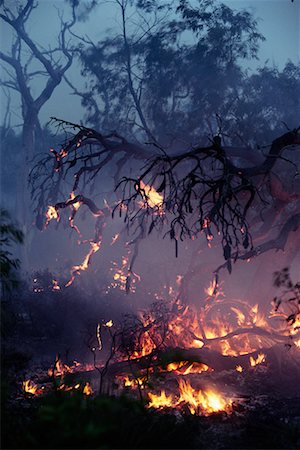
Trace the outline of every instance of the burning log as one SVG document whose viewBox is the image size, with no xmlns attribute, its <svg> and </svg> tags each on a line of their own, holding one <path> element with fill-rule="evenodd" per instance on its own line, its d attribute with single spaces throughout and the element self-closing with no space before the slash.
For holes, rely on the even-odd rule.
<svg viewBox="0 0 300 450">
<path fill-rule="evenodd" d="M 282 372 L 282 363 L 289 350 L 279 343 L 270 348 L 264 348 L 257 351 L 246 354 L 235 356 L 229 356 L 223 355 L 217 351 L 206 348 L 185 349 L 183 348 L 169 348 L 164 350 L 154 351 L 149 355 L 130 360 L 114 362 L 108 368 L 107 375 L 110 379 L 118 375 L 132 373 L 139 373 L 143 370 L 149 369 L 150 366 L 152 370 L 162 371 L 165 367 L 167 369 L 170 363 L 178 362 L 185 361 L 183 362 L 195 363 L 207 366 L 215 372 L 230 371 L 234 371 L 243 372 L 246 368 L 250 369 L 265 361 L 269 366 L 273 366 L 278 372 Z M 84 381 L 89 380 L 97 376 L 99 372 L 95 369 L 87 371 L 82 371 L 74 373 L 66 373 L 65 378 L 66 382 L 71 383 L 78 379 Z M 291 354 L 290 360 L 296 372 L 300 372 L 300 359 Z M 203 372 L 200 369 L 198 373 Z"/>
</svg>

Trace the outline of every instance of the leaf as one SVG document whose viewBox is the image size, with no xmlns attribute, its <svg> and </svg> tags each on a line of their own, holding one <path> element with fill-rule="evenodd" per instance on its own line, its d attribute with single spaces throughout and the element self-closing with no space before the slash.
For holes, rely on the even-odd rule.
<svg viewBox="0 0 300 450">
<path fill-rule="evenodd" d="M 231 259 L 228 259 L 227 264 L 227 269 L 230 275 L 232 272 L 232 268 Z"/>
<path fill-rule="evenodd" d="M 243 241 L 243 245 L 244 249 L 247 249 L 249 246 L 249 238 L 247 233 Z"/>
<path fill-rule="evenodd" d="M 229 260 L 231 257 L 231 248 L 229 244 L 227 243 L 223 248 L 224 259 L 227 260 Z"/>
</svg>

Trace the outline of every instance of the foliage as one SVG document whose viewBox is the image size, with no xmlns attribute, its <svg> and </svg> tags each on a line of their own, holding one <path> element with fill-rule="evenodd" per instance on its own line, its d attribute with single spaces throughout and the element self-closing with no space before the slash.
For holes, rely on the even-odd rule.
<svg viewBox="0 0 300 450">
<path fill-rule="evenodd" d="M 18 283 L 16 275 L 16 270 L 20 267 L 20 262 L 18 258 L 14 258 L 12 252 L 8 250 L 13 244 L 22 244 L 24 239 L 23 233 L 11 220 L 10 214 L 6 210 L 1 208 L 0 211 L 0 276 L 1 286 L 3 293 L 9 292 L 13 289 L 17 287 Z"/>
<path fill-rule="evenodd" d="M 281 290 L 281 293 L 273 299 L 275 313 L 279 312 L 283 317 L 291 328 L 292 335 L 298 330 L 300 326 L 300 281 L 293 283 L 290 275 L 290 271 L 289 267 L 285 267 L 280 271 L 274 273 L 274 286 Z"/>
<path fill-rule="evenodd" d="M 145 409 L 141 403 L 124 397 L 117 398 L 105 396 L 100 396 L 93 399 L 89 398 L 83 398 L 81 394 L 77 393 L 70 395 L 61 392 L 60 395 L 46 397 L 40 400 L 39 406 L 29 424 L 23 419 L 23 415 L 19 413 L 15 420 L 18 424 L 11 423 L 9 428 L 4 429 L 6 435 L 4 440 L 5 448 L 114 448 L 182 448 L 190 445 L 193 438 L 191 432 L 193 428 L 193 421 L 188 421 L 184 423 L 177 423 L 174 416 L 160 416 Z M 18 425 L 18 433 L 13 433 L 11 427 Z"/>
<path fill-rule="evenodd" d="M 123 14 L 122 31 L 118 34 L 111 35 L 97 43 L 82 44 L 79 50 L 83 75 L 88 77 L 86 93 L 82 94 L 82 104 L 86 107 L 88 123 L 104 132 L 116 129 L 126 137 L 155 140 L 162 145 L 180 145 L 184 142 L 200 143 L 218 133 L 229 143 L 265 144 L 285 129 L 282 121 L 293 127 L 297 125 L 293 112 L 299 108 L 299 96 L 294 93 L 300 91 L 299 67 L 289 62 L 281 73 L 277 68 L 263 67 L 251 75 L 245 69 L 247 60 L 256 58 L 259 45 L 265 38 L 259 33 L 256 19 L 246 9 L 238 12 L 225 5 L 212 1 L 191 2 L 183 0 L 177 2 L 138 2 L 136 11 L 128 10 L 125 2 L 118 2 Z"/>
</svg>

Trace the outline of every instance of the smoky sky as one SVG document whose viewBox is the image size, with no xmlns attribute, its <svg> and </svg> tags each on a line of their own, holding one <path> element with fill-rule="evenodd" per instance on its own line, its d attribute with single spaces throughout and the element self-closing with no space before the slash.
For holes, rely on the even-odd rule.
<svg viewBox="0 0 300 450">
<path fill-rule="evenodd" d="M 300 57 L 300 0 L 256 0 L 222 0 L 226 4 L 235 10 L 246 9 L 252 12 L 254 16 L 258 21 L 259 31 L 265 36 L 266 41 L 261 43 L 257 60 L 247 61 L 246 66 L 252 71 L 266 64 L 282 69 L 288 60 L 298 64 Z M 45 46 L 55 46 L 55 39 L 59 29 L 58 10 L 63 11 L 66 19 L 68 15 L 68 10 L 63 0 L 44 0 L 39 2 L 39 6 L 32 15 L 28 29 L 30 35 L 36 42 Z M 83 36 L 87 36 L 96 43 L 110 33 L 119 33 L 121 24 L 118 10 L 113 2 L 102 2 L 86 21 L 76 25 L 76 34 Z M 84 111 L 80 103 L 80 98 L 71 94 L 70 89 L 63 81 L 41 111 L 40 116 L 41 123 L 44 124 L 48 121 L 50 116 L 56 116 L 74 122 L 80 122 L 84 116 Z M 11 109 L 11 124 L 15 126 L 21 123 L 20 100 L 17 94 L 12 94 Z M 80 68 L 76 60 L 67 74 L 70 79 L 78 89 L 84 88 L 84 80 L 80 74 Z M 7 26 L 2 24 L 1 29 L 1 49 L 8 51 L 11 41 L 11 34 Z M 6 99 L 1 91 L 1 123 L 2 122 Z M 32 89 L 38 93 L 40 85 L 37 79 Z M 1 69 L 1 77 L 5 76 L 3 69 Z M 15 6 L 15 0 L 11 0 L 11 4 Z"/>
</svg>

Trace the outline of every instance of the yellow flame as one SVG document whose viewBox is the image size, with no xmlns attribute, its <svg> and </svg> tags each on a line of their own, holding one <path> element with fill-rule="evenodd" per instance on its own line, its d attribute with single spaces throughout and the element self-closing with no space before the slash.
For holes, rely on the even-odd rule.
<svg viewBox="0 0 300 450">
<path fill-rule="evenodd" d="M 237 365 L 236 367 L 236 371 L 241 373 L 242 371 L 243 373 L 243 367 L 241 365 Z"/>
<path fill-rule="evenodd" d="M 87 382 L 84 387 L 83 392 L 83 394 L 89 396 L 93 394 L 93 391 L 89 383 L 90 382 Z"/>
<path fill-rule="evenodd" d="M 210 370 L 208 366 L 202 363 L 184 361 L 181 361 L 177 362 L 169 363 L 166 368 L 168 372 L 174 371 L 176 373 L 183 374 L 181 375 L 186 375 L 192 373 L 201 373 Z"/>
<path fill-rule="evenodd" d="M 147 185 L 141 180 L 140 182 L 140 186 L 143 191 L 144 191 L 143 200 L 147 203 L 149 207 L 154 208 L 158 208 L 162 210 L 163 199 L 164 201 L 163 195 L 162 195 L 156 191 L 154 187 Z"/>
<path fill-rule="evenodd" d="M 148 407 L 159 408 L 173 407 L 174 406 L 173 399 L 173 395 L 167 396 L 164 390 L 163 390 L 157 395 L 152 393 L 148 393 L 148 394 L 150 401 L 148 405 Z"/>
<path fill-rule="evenodd" d="M 254 357 L 250 356 L 249 362 L 250 362 L 251 367 L 255 367 L 255 366 L 263 363 L 264 361 L 265 363 L 266 355 L 262 353 L 259 353 L 256 359 Z"/>
<path fill-rule="evenodd" d="M 81 204 L 81 202 L 79 201 L 74 203 L 73 202 L 72 206 L 76 211 L 80 208 Z M 70 199 L 73 200 L 76 196 L 74 192 L 72 191 L 70 194 Z"/>
<path fill-rule="evenodd" d="M 58 222 L 59 220 L 59 215 L 58 211 L 54 206 L 50 205 L 47 210 L 46 215 L 46 220 L 45 227 L 47 227 L 50 221 L 54 219 L 55 220 Z"/>
<path fill-rule="evenodd" d="M 38 387 L 34 382 L 30 380 L 27 380 L 22 382 L 22 390 L 26 393 L 28 393 L 34 395 L 38 395 L 39 391 Z"/>
</svg>

